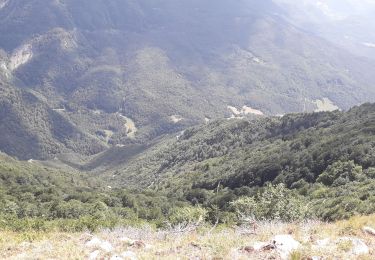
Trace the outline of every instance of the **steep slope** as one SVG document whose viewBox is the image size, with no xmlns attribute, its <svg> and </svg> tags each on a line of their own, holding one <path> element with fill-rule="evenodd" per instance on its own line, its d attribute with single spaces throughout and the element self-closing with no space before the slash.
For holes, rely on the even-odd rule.
<svg viewBox="0 0 375 260">
<path fill-rule="evenodd" d="M 133 146 L 131 150 L 125 147 L 118 147 L 98 156 L 82 169 L 90 172 L 81 173 L 68 167 L 57 169 L 58 161 L 48 162 L 31 161 L 20 162 L 0 153 L 0 216 L 10 228 L 25 228 L 20 223 L 28 223 L 28 217 L 36 218 L 36 227 L 40 227 L 47 220 L 66 219 L 60 223 L 73 230 L 92 229 L 101 226 L 112 227 L 124 221 L 151 220 L 159 226 L 168 221 L 197 219 L 203 211 L 207 221 L 228 223 L 241 222 L 241 215 L 236 215 L 237 206 L 249 207 L 258 219 L 300 220 L 310 218 L 329 220 L 347 218 L 357 214 L 375 214 L 375 192 L 375 104 L 366 104 L 346 112 L 331 112 L 287 115 L 282 118 L 263 118 L 256 120 L 235 119 L 215 121 L 205 126 L 190 128 L 178 137 L 166 138 L 150 148 Z M 138 149 L 147 149 L 140 155 Z M 107 161 L 115 163 L 106 166 Z M 99 174 L 94 171 L 99 166 Z"/>
<path fill-rule="evenodd" d="M 236 188 L 244 186 L 261 186 L 268 182 L 286 183 L 289 187 L 301 182 L 313 183 L 327 168 L 341 160 L 345 161 L 352 160 L 364 170 L 374 170 L 375 162 L 374 152 L 375 148 L 374 130 L 375 122 L 375 104 L 366 104 L 346 112 L 339 112 L 304 114 L 292 114 L 279 118 L 264 118 L 252 121 L 237 119 L 216 121 L 204 126 L 187 129 L 181 136 L 167 139 L 161 142 L 131 162 L 124 165 L 116 171 L 116 176 L 114 181 L 125 185 L 165 187 L 174 182 L 190 186 L 213 189 L 220 183 L 225 186 Z"/>
<path fill-rule="evenodd" d="M 120 187 L 134 187 L 140 189 L 149 188 L 166 193 L 170 197 L 184 198 L 194 203 L 198 202 L 208 206 L 216 205 L 222 210 L 227 211 L 231 209 L 228 203 L 241 195 L 255 196 L 260 188 L 270 184 L 284 184 L 288 187 L 296 190 L 308 198 L 317 216 L 326 219 L 344 218 L 357 213 L 367 214 L 375 211 L 372 202 L 375 195 L 373 190 L 375 183 L 375 104 L 366 104 L 346 112 L 329 112 L 309 114 L 292 114 L 279 118 L 265 118 L 253 121 L 237 119 L 215 121 L 206 126 L 188 129 L 180 136 L 167 139 L 142 154 L 102 175 L 110 182 Z"/>
<path fill-rule="evenodd" d="M 23 160 L 34 159 L 47 159 L 54 155 L 66 152 L 75 152 L 88 155 L 97 153 L 104 149 L 105 145 L 98 139 L 81 132 L 71 121 L 50 107 L 36 96 L 30 92 L 17 89 L 7 84 L 0 83 L 0 146 L 2 151 Z"/>
<path fill-rule="evenodd" d="M 94 136 L 109 145 L 133 143 L 134 139 L 142 141 L 214 118 L 230 117 L 232 113 L 228 106 L 239 108 L 245 106 L 271 115 L 302 111 L 311 111 L 317 109 L 322 100 L 344 109 L 357 104 L 375 99 L 375 79 L 372 72 L 375 66 L 373 62 L 349 54 L 324 40 L 294 26 L 283 18 L 283 10 L 271 1 L 212 1 L 175 1 L 167 0 L 147 1 L 59 0 L 17 0 L 4 2 L 0 12 L 0 47 L 6 55 L 5 66 L 11 80 L 19 87 L 31 89 L 43 97 L 50 107 L 58 109 L 85 134 Z M 138 131 L 129 130 L 129 124 Z"/>
<path fill-rule="evenodd" d="M 142 192 L 130 191 L 123 189 L 113 189 L 105 182 L 74 170 L 55 169 L 40 161 L 32 160 L 24 163 L 0 152 L 0 230 L 11 229 L 17 232 L 34 230 L 43 231 L 57 229 L 74 232 L 92 230 L 104 227 L 113 227 L 120 224 L 139 223 L 143 220 L 159 220 L 165 217 L 171 209 L 175 206 L 176 200 L 168 199 L 160 194 L 149 191 Z M 179 202 L 179 205 L 188 205 L 188 202 Z"/>
</svg>

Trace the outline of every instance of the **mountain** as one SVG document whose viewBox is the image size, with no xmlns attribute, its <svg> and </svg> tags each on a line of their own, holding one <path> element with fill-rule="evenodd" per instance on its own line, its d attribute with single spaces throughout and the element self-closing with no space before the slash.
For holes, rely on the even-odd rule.
<svg viewBox="0 0 375 260">
<path fill-rule="evenodd" d="M 221 188 L 220 208 L 226 211 L 229 202 L 241 194 L 253 197 L 259 188 L 270 184 L 284 184 L 289 188 L 297 190 L 315 204 L 315 212 L 318 216 L 328 219 L 340 218 L 347 214 L 343 210 L 345 203 L 357 204 L 353 209 L 363 213 L 375 210 L 369 204 L 374 195 L 372 190 L 375 171 L 375 104 L 366 104 L 344 112 L 330 112 L 307 114 L 290 114 L 282 117 L 264 118 L 256 120 L 236 119 L 215 121 L 205 126 L 189 128 L 181 136 L 167 138 L 137 156 L 104 172 L 100 170 L 99 175 L 118 187 L 136 188 L 141 190 L 146 188 L 165 193 L 170 197 L 212 203 L 206 200 L 208 195 L 213 193 Z M 206 199 L 201 200 L 201 195 Z"/>
<path fill-rule="evenodd" d="M 262 186 L 268 182 L 285 183 L 290 187 L 302 181 L 313 183 L 331 165 L 342 160 L 352 160 L 365 170 L 375 166 L 374 155 L 375 140 L 374 135 L 375 127 L 375 104 L 366 104 L 344 112 L 315 113 L 309 114 L 289 114 L 282 117 L 261 118 L 256 120 L 241 119 L 219 120 L 204 126 L 189 128 L 176 138 L 175 136 L 166 138 L 131 160 L 107 173 L 113 181 L 119 185 L 163 188 L 175 180 L 189 186 L 215 188 L 219 183 L 232 188 Z"/>
<path fill-rule="evenodd" d="M 76 127 L 73 122 L 57 111 L 53 109 L 37 95 L 25 90 L 15 88 L 10 85 L 4 84 L 0 82 L 0 132 L 1 130 L 0 143 L 1 149 L 10 155 L 23 160 L 43 158 L 47 158 L 52 154 L 74 152 L 86 155 L 102 151 L 105 145 L 96 138 L 88 135 Z"/>
<path fill-rule="evenodd" d="M 283 4 L 275 1 L 183 0 L 178 2 L 170 0 L 141 1 L 121 0 L 78 0 L 16 0 L 0 2 L 0 50 L 2 80 L 20 93 L 26 93 L 36 99 L 45 112 L 39 114 L 38 123 L 26 123 L 20 114 L 27 115 L 29 102 L 20 98 L 21 105 L 14 105 L 7 117 L 16 122 L 20 132 L 7 134 L 7 140 L 13 140 L 30 147 L 28 151 L 10 147 L 6 140 L 0 141 L 0 150 L 23 159 L 46 159 L 62 153 L 72 153 L 92 155 L 115 146 L 142 144 L 158 136 L 183 130 L 187 127 L 218 118 L 256 114 L 274 115 L 295 112 L 345 108 L 375 99 L 374 61 L 351 53 L 294 22 Z M 55 134 L 51 129 L 57 127 L 54 117 L 70 131 Z M 8 119 L 3 115 L 2 122 Z"/>
<path fill-rule="evenodd" d="M 71 220 L 64 223 L 73 230 L 92 229 L 102 226 L 109 227 L 129 221 L 146 220 L 162 227 L 167 220 L 173 222 L 176 212 L 180 212 L 180 216 L 197 218 L 202 210 L 208 214 L 206 220 L 212 222 L 231 223 L 240 221 L 236 215 L 236 205 L 250 207 L 257 218 L 291 220 L 312 219 L 334 220 L 347 218 L 357 214 L 374 214 L 375 166 L 375 104 L 365 104 L 345 112 L 327 112 L 303 114 L 288 114 L 281 118 L 277 117 L 261 118 L 255 120 L 243 119 L 218 120 L 203 126 L 189 128 L 178 136 L 166 136 L 148 147 L 116 147 L 99 154 L 86 164 L 66 166 L 60 160 L 20 162 L 4 154 L 0 154 L 0 205 L 2 209 L 0 215 L 11 228 L 20 228 L 18 219 L 36 218 L 49 221 L 59 219 Z"/>
</svg>

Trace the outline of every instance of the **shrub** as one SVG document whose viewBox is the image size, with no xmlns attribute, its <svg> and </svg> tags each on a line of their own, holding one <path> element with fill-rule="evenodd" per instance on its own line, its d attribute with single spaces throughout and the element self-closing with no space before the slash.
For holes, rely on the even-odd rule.
<svg viewBox="0 0 375 260">
<path fill-rule="evenodd" d="M 362 166 L 356 165 L 353 161 L 341 162 L 343 161 L 338 161 L 327 167 L 327 169 L 318 177 L 317 182 L 323 183 L 324 185 L 331 186 L 331 185 L 336 186 L 340 186 L 344 185 L 349 182 L 357 180 L 364 176 L 362 170 Z"/>
<path fill-rule="evenodd" d="M 169 217 L 169 221 L 174 225 L 182 223 L 196 223 L 207 220 L 206 219 L 208 214 L 207 210 L 201 207 L 197 207 L 188 206 L 184 207 L 178 208 L 173 209 Z"/>
<path fill-rule="evenodd" d="M 243 219 L 273 219 L 287 221 L 294 221 L 306 218 L 308 211 L 308 207 L 306 201 L 299 195 L 293 191 L 286 188 L 284 184 L 279 184 L 275 186 L 267 185 L 262 192 L 260 192 L 254 197 L 242 197 L 231 203 L 231 205 L 236 213 L 240 220 Z"/>
</svg>

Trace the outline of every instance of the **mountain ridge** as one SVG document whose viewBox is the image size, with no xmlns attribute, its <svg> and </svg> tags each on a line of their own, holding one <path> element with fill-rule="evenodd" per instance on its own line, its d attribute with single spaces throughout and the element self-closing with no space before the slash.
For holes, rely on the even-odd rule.
<svg viewBox="0 0 375 260">
<path fill-rule="evenodd" d="M 270 1 L 231 2 L 226 0 L 214 1 L 184 1 L 180 3 L 164 0 L 152 2 L 113 1 L 109 3 L 98 0 L 92 1 L 28 1 L 18 0 L 9 2 L 0 9 L 0 33 L 7 36 L 0 39 L 0 47 L 3 51 L 4 79 L 15 87 L 30 90 L 74 124 L 84 135 L 92 136 L 102 147 L 146 142 L 163 134 L 177 132 L 207 120 L 233 116 L 228 106 L 239 108 L 246 106 L 267 115 L 272 115 L 316 110 L 318 102 L 327 99 L 334 105 L 342 109 L 375 99 L 373 70 L 375 63 L 348 53 L 323 39 L 300 29 L 287 21 L 282 9 Z M 120 125 L 123 121 L 116 113 L 129 119 L 138 130 L 133 140 Z M 47 158 L 56 155 L 52 153 L 35 156 L 39 158 Z M 98 124 L 98 119 L 106 123 Z"/>
</svg>

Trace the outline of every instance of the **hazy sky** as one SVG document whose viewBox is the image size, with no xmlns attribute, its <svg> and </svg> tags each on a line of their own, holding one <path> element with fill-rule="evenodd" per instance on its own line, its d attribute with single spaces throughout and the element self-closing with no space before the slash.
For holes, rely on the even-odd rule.
<svg viewBox="0 0 375 260">
<path fill-rule="evenodd" d="M 291 7 L 302 8 L 306 11 L 320 11 L 324 15 L 329 18 L 336 20 L 344 19 L 350 16 L 357 15 L 364 15 L 368 16 L 373 14 L 375 19 L 375 0 L 274 0 L 275 2 L 287 4 Z"/>
</svg>

